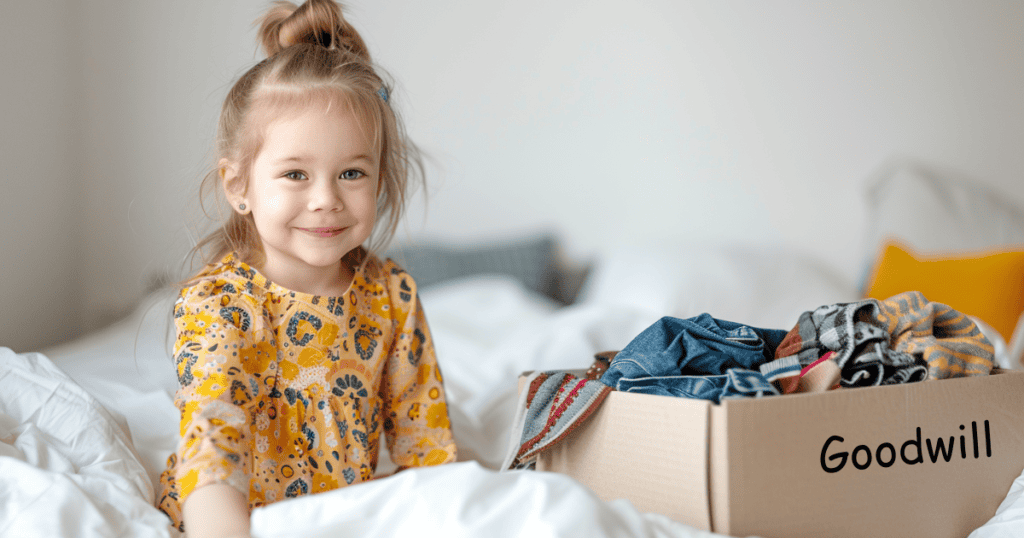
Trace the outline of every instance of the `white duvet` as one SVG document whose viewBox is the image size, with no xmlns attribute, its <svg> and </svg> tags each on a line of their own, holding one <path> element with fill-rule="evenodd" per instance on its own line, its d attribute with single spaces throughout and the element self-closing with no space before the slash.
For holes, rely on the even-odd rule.
<svg viewBox="0 0 1024 538">
<path fill-rule="evenodd" d="M 168 536 L 166 517 L 152 507 L 153 487 L 135 451 L 126 426 L 44 356 L 36 353 L 17 355 L 7 348 L 0 348 L 0 518 L 0 536 L 21 537 Z"/>
<path fill-rule="evenodd" d="M 496 471 L 509 444 L 517 375 L 526 370 L 588 367 L 595 352 L 618 349 L 663 314 L 694 315 L 700 310 L 753 325 L 787 328 L 802 309 L 852 298 L 852 290 L 815 265 L 799 268 L 801 297 L 779 286 L 777 275 L 790 271 L 794 256 L 783 256 L 775 266 L 764 255 L 716 254 L 708 250 L 701 269 L 676 273 L 648 259 L 647 278 L 616 286 L 616 263 L 604 264 L 577 305 L 561 309 L 506 278 L 484 276 L 457 281 L 420 291 L 446 380 L 454 434 L 460 450 L 460 462 L 436 468 L 416 469 L 335 491 L 281 502 L 252 512 L 253 535 L 257 537 L 324 536 L 512 536 L 717 537 L 653 514 L 638 513 L 626 500 L 604 502 L 570 478 L 550 473 Z M 0 347 L 0 536 L 93 537 L 104 536 L 175 537 L 164 516 L 152 504 L 156 481 L 176 443 L 178 414 L 172 403 L 176 382 L 168 352 L 170 296 L 155 297 L 127 320 L 104 331 L 44 352 L 18 355 Z M 996 517 L 971 538 L 1024 535 L 1024 480 L 1018 479 Z M 756 270 L 768 286 L 730 285 L 752 281 L 742 270 Z M 389 459 L 382 454 L 380 474 L 390 471 Z M 687 294 L 678 282 L 703 291 Z M 740 262 L 732 270 L 721 270 L 731 262 Z M 623 262 L 621 271 L 637 271 Z"/>
<path fill-rule="evenodd" d="M 4 366 L 0 384 L 4 412 L 0 421 L 0 536 L 23 537 L 162 537 L 177 536 L 164 515 L 152 506 L 153 489 L 124 425 L 44 356 L 36 353 L 19 355 L 0 347 L 0 363 Z M 500 473 L 483 468 L 476 462 L 463 462 L 441 467 L 411 470 L 365 484 L 275 504 L 252 514 L 253 537 L 373 536 L 379 538 L 417 535 L 474 536 L 610 536 L 711 536 L 654 514 L 640 514 L 627 501 L 603 502 L 573 480 L 552 473 Z"/>
</svg>

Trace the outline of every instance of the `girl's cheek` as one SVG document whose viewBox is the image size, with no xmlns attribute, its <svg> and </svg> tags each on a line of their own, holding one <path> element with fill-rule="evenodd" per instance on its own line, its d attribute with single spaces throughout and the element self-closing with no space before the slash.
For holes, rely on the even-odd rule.
<svg viewBox="0 0 1024 538">
<path fill-rule="evenodd" d="M 280 211 L 284 205 L 280 198 L 269 198 L 266 202 L 266 206 L 269 211 L 275 213 Z"/>
<path fill-rule="evenodd" d="M 295 193 L 290 193 L 279 190 L 266 189 L 260 192 L 260 198 L 265 211 L 274 212 L 278 212 L 283 210 L 290 206 L 294 206 L 300 202 Z"/>
</svg>

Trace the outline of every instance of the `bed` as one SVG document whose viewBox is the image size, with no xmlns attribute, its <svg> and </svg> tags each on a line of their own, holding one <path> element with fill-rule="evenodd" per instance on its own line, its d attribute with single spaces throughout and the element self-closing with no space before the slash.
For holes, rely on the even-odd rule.
<svg viewBox="0 0 1024 538">
<path fill-rule="evenodd" d="M 751 325 L 789 329 L 801 312 L 824 304 L 858 300 L 877 271 L 879 247 L 894 236 L 917 251 L 962 255 L 966 251 L 1024 244 L 1024 218 L 1019 210 L 971 185 L 935 176 L 920 168 L 899 166 L 880 176 L 867 191 L 872 226 L 865 233 L 863 280 L 854 281 L 823 260 L 796 249 L 775 246 L 682 242 L 671 245 L 636 245 L 603 254 L 585 263 L 565 263 L 552 236 L 450 248 L 436 243 L 407 245 L 394 251 L 417 279 L 445 377 L 452 428 L 460 450 L 458 463 L 391 474 L 390 459 L 382 455 L 378 479 L 355 486 L 277 503 L 252 512 L 254 537 L 329 536 L 407 536 L 435 529 L 447 536 L 533 536 L 700 537 L 721 536 L 680 524 L 658 514 L 638 512 L 627 500 L 601 500 L 579 483 L 559 474 L 528 471 L 499 472 L 510 443 L 517 378 L 523 371 L 587 368 L 597 352 L 619 349 L 661 316 L 691 317 L 702 312 Z M 178 536 L 152 502 L 155 483 L 177 441 L 178 414 L 172 402 L 177 383 L 169 354 L 173 292 L 165 290 L 150 294 L 129 317 L 105 329 L 34 354 L 0 348 L 0 536 L 98 537 L 103 536 L 164 537 Z M 1024 534 L 1024 476 L 1017 478 L 994 518 L 970 536 L 981 538 Z M 1002 368 L 1020 368 L 1020 338 L 984 325 L 995 344 Z M 956 234 L 934 234 L 936 229 L 948 230 L 951 214 L 961 223 Z M 941 226 L 924 222 L 929 214 L 945 220 Z"/>
</svg>

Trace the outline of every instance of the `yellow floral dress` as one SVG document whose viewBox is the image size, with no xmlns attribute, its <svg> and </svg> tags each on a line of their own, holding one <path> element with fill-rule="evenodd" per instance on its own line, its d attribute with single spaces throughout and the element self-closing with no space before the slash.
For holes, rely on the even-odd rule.
<svg viewBox="0 0 1024 538">
<path fill-rule="evenodd" d="M 173 352 L 180 384 L 175 403 L 181 411 L 181 442 L 162 476 L 158 506 L 182 530 L 181 505 L 194 489 L 213 483 L 226 483 L 247 495 L 250 509 L 290 497 L 328 490 L 370 479 L 376 468 L 380 436 L 383 431 L 392 459 L 401 468 L 445 463 L 455 460 L 456 449 L 451 433 L 441 374 L 413 279 L 393 262 L 373 259 L 362 269 L 357 269 L 349 289 L 343 297 L 325 297 L 295 292 L 277 285 L 231 254 L 215 265 L 208 266 L 183 289 L 173 309 L 177 334 Z"/>
</svg>

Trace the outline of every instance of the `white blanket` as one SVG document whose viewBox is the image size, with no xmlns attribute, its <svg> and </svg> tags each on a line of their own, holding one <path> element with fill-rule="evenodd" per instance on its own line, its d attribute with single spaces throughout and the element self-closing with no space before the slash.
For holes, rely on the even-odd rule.
<svg viewBox="0 0 1024 538">
<path fill-rule="evenodd" d="M 19 355 L 6 348 L 0 348 L 0 492 L 0 536 L 23 537 L 84 537 L 105 536 L 170 537 L 167 518 L 151 504 L 152 486 L 135 452 L 125 425 L 42 355 L 34 353 Z"/>
<path fill-rule="evenodd" d="M 564 475 L 525 471 L 498 473 L 481 467 L 475 462 L 463 462 L 432 468 L 415 469 L 359 485 L 278 503 L 253 511 L 252 520 L 254 538 L 280 538 L 358 536 L 381 538 L 421 536 L 467 537 L 527 536 L 533 538 L 575 536 L 602 538 L 650 537 L 707 538 L 720 535 L 697 530 L 657 514 L 640 514 L 626 501 L 603 502 L 587 489 Z"/>
</svg>

